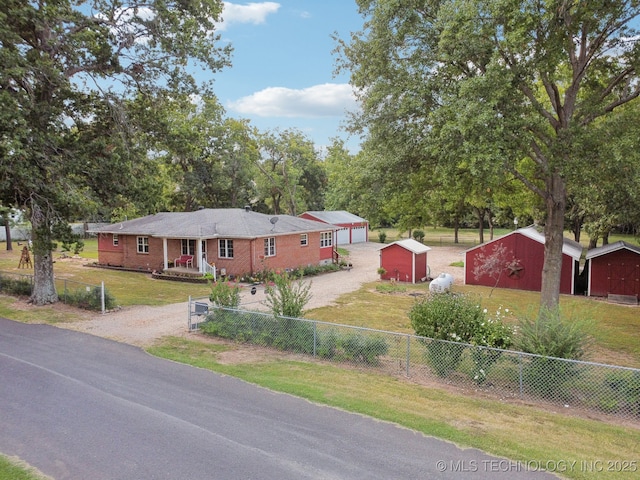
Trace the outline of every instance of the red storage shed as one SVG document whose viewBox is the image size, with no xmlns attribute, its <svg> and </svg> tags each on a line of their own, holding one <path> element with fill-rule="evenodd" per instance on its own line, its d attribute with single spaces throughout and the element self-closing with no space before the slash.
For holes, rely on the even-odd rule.
<svg viewBox="0 0 640 480">
<path fill-rule="evenodd" d="M 585 257 L 588 262 L 588 285 L 587 292 L 589 296 L 605 296 L 612 295 L 635 296 L 637 302 L 640 292 L 640 247 L 620 241 L 618 242 L 589 250 Z"/>
<path fill-rule="evenodd" d="M 504 263 L 504 268 L 499 277 L 497 287 L 535 291 L 541 291 L 545 236 L 532 226 L 520 229 L 466 251 L 465 258 L 465 284 L 470 285 L 496 286 L 496 278 L 485 273 L 476 278 L 474 271 L 478 266 L 485 262 L 487 258 L 500 252 Z M 565 294 L 574 294 L 576 279 L 579 274 L 579 263 L 582 252 L 582 247 L 578 242 L 565 238 L 563 248 L 560 293 Z"/>
<path fill-rule="evenodd" d="M 386 270 L 385 274 L 380 276 L 382 280 L 392 280 L 411 283 L 416 283 L 426 280 L 428 274 L 427 257 L 427 253 L 431 248 L 413 239 L 405 239 L 386 245 L 380 249 L 380 266 Z"/>
</svg>

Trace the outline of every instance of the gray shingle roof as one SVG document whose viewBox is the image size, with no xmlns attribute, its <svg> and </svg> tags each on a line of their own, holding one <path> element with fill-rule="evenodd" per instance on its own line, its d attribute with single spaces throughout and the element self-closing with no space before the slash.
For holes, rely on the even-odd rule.
<svg viewBox="0 0 640 480">
<path fill-rule="evenodd" d="M 169 238 L 251 238 L 283 235 L 297 233 L 307 233 L 331 230 L 336 230 L 332 226 L 319 222 L 300 218 L 288 215 L 268 215 L 244 209 L 203 209 L 192 212 L 163 212 L 98 228 L 91 232 L 98 233 L 106 233 L 126 235 L 142 235 Z"/>
</svg>

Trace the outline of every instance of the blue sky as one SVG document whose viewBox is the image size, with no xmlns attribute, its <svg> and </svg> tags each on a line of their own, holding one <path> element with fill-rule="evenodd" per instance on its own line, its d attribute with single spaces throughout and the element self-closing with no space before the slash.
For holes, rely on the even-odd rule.
<svg viewBox="0 0 640 480">
<path fill-rule="evenodd" d="M 234 49 L 231 66 L 215 74 L 215 92 L 230 117 L 246 118 L 261 131 L 292 128 L 300 130 L 320 148 L 327 146 L 333 137 L 348 138 L 347 133 L 341 127 L 346 119 L 345 110 L 358 108 L 346 75 L 334 76 L 336 58 L 332 51 L 336 45 L 331 36 L 335 31 L 341 38 L 348 39 L 350 32 L 361 30 L 363 21 L 353 0 L 279 0 L 281 1 L 226 2 L 219 30 L 223 41 L 231 43 Z M 349 138 L 348 147 L 353 151 L 358 150 L 359 138 Z"/>
</svg>

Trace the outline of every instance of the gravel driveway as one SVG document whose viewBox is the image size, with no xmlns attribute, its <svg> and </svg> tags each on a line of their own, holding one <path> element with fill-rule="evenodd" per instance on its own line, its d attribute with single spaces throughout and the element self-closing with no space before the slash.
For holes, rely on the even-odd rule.
<svg viewBox="0 0 640 480">
<path fill-rule="evenodd" d="M 102 315 L 91 314 L 86 320 L 58 325 L 63 327 L 139 346 L 146 346 L 151 344 L 157 339 L 167 335 L 180 336 L 187 334 L 188 302 L 161 306 L 138 306 L 128 307 Z M 380 263 L 379 258 L 380 243 L 367 242 L 349 245 L 349 261 L 354 265 L 351 269 L 334 272 L 310 278 L 312 298 L 306 307 L 307 310 L 330 305 L 343 294 L 358 290 L 362 285 L 379 280 L 377 272 Z M 463 270 L 459 267 L 452 267 L 450 263 L 464 260 L 464 247 L 432 247 L 428 254 L 428 262 L 432 278 L 441 273 L 451 273 L 454 277 L 456 284 L 463 283 Z M 264 303 L 264 290 L 259 288 L 255 295 L 251 295 L 249 289 L 244 289 L 241 294 L 241 307 L 254 310 L 266 310 Z"/>
</svg>

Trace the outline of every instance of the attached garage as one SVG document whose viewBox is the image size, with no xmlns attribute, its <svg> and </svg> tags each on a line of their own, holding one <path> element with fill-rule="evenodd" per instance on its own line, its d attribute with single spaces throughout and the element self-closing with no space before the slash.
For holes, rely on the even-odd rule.
<svg viewBox="0 0 640 480">
<path fill-rule="evenodd" d="M 628 297 L 635 297 L 637 303 L 640 293 L 640 247 L 620 241 L 615 243 L 592 249 L 587 252 L 586 257 L 588 264 L 588 295 L 606 297 L 612 295 Z"/>
<path fill-rule="evenodd" d="M 417 283 L 426 280 L 428 274 L 427 257 L 427 253 L 431 248 L 413 239 L 405 239 L 386 245 L 380 249 L 380 267 L 386 271 L 380 278 L 384 280 L 392 280 L 410 283 Z"/>
<path fill-rule="evenodd" d="M 544 254 L 545 236 L 534 227 L 525 227 L 517 230 L 501 237 L 468 250 L 465 255 L 465 284 L 535 291 L 540 291 L 542 283 L 542 272 L 544 261 Z M 565 238 L 563 246 L 560 293 L 572 295 L 575 291 L 576 280 L 579 274 L 579 263 L 583 248 L 578 242 Z M 499 274 L 492 275 L 482 272 L 479 267 L 491 257 L 496 258 L 504 265 Z"/>
<path fill-rule="evenodd" d="M 338 227 L 335 238 L 335 245 L 337 246 L 355 243 L 368 242 L 368 234 L 369 224 L 367 220 L 346 211 L 308 211 L 298 216 L 306 219 L 323 222 Z"/>
</svg>

